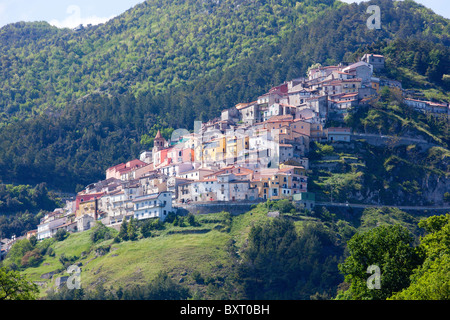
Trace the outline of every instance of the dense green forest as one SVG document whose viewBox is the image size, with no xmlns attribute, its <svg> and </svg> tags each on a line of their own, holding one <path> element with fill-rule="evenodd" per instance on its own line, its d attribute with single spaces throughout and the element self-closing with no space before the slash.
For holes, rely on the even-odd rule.
<svg viewBox="0 0 450 320">
<path fill-rule="evenodd" d="M 140 4 L 102 25 L 89 27 L 77 32 L 67 29 L 59 29 L 44 22 L 10 24 L 0 29 L 0 82 L 2 86 L 0 96 L 0 110 L 5 121 L 12 116 L 26 117 L 45 110 L 57 110 L 88 94 L 98 92 L 114 94 L 148 92 L 166 92 L 170 89 L 231 67 L 261 46 L 277 43 L 282 37 L 315 18 L 323 10 L 334 5 L 335 0 L 307 0 L 299 2 L 290 0 L 264 1 L 219 1 L 181 0 L 161 1 L 149 0 Z"/>
<path fill-rule="evenodd" d="M 22 232 L 36 229 L 39 220 L 46 211 L 51 211 L 62 205 L 59 197 L 47 189 L 46 183 L 41 183 L 33 187 L 26 185 L 21 185 L 17 186 L 4 184 L 0 184 L 0 238 L 9 238 L 13 235 L 20 236 L 24 233 Z"/>
<path fill-rule="evenodd" d="M 339 266 L 340 270 L 344 273 L 346 282 L 350 284 L 347 290 L 340 290 L 337 299 L 374 300 L 448 300 L 450 296 L 449 283 L 450 279 L 449 250 L 448 243 L 450 235 L 450 214 L 435 216 L 420 220 L 418 226 L 425 230 L 425 235 L 420 238 L 419 244 L 414 243 L 414 235 L 401 225 L 379 226 L 363 233 L 357 234 L 348 242 L 349 255 L 344 263 Z M 378 265 L 380 273 L 378 289 L 372 289 L 368 286 L 367 281 L 371 273 L 367 269 L 372 265 Z"/>
<path fill-rule="evenodd" d="M 400 67 L 413 70 L 418 65 L 418 75 L 429 76 L 430 90 L 442 96 L 447 82 L 437 80 L 448 62 L 448 21 L 431 13 L 423 7 L 412 2 L 396 2 L 381 0 L 375 2 L 383 7 L 383 19 L 385 27 L 380 30 L 368 30 L 365 24 L 367 3 L 322 8 L 325 12 L 317 12 L 318 18 L 295 28 L 290 32 L 285 30 L 275 43 L 252 45 L 248 56 L 236 60 L 226 68 L 222 67 L 208 75 L 191 77 L 183 86 L 175 87 L 166 86 L 164 92 L 152 90 L 134 90 L 132 85 L 120 84 L 128 89 L 121 93 L 112 91 L 107 95 L 99 90 L 79 100 L 66 100 L 67 105 L 61 109 L 49 109 L 43 114 L 24 121 L 14 121 L 0 129 L 0 179 L 6 183 L 36 184 L 45 181 L 49 187 L 71 192 L 104 177 L 104 171 L 107 167 L 138 156 L 141 151 L 149 147 L 150 134 L 157 124 L 167 128 L 181 128 L 192 129 L 194 120 L 207 120 L 220 115 L 220 111 L 242 101 L 251 101 L 274 85 L 305 74 L 308 67 L 314 63 L 330 64 L 342 61 L 356 61 L 355 52 L 361 53 L 371 51 L 374 45 L 384 49 L 392 73 L 401 73 Z M 399 57 L 398 52 L 411 52 L 417 49 L 418 43 L 423 44 L 420 60 L 405 58 L 397 68 L 395 62 Z M 117 29 L 115 20 L 86 33 L 103 32 L 104 28 Z M 16 50 L 27 45 L 26 37 L 19 41 L 9 40 L 14 42 Z M 313 6 L 309 1 L 299 3 L 294 11 L 305 6 L 312 10 Z M 11 33 L 8 28 L 20 28 L 15 24 L 1 29 L 5 36 Z M 55 42 L 62 44 L 75 42 L 63 39 Z M 5 108 L 15 105 L 10 100 L 4 103 Z M 29 30 L 34 41 L 41 38 Z M 135 8 L 142 13 L 147 4 Z M 69 31 L 53 31 L 53 35 L 57 38 L 59 33 Z M 134 14 L 132 9 L 120 19 Z M 110 85 L 118 85 L 118 81 L 112 81 L 110 76 Z M 33 27 L 25 23 L 25 30 Z M 32 79 L 44 79 L 43 75 Z"/>
</svg>

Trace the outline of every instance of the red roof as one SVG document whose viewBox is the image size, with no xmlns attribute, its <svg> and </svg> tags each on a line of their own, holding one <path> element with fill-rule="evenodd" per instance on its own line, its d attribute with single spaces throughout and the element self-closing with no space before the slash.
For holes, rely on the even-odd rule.
<svg viewBox="0 0 450 320">
<path fill-rule="evenodd" d="M 120 163 L 120 164 L 113 166 L 107 169 L 108 171 L 111 170 L 116 170 L 120 167 L 124 167 L 127 165 L 124 163 Z"/>
</svg>

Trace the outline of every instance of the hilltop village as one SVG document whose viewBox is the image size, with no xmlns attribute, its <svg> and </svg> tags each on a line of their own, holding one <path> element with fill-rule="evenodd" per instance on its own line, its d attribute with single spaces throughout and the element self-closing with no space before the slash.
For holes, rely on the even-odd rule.
<svg viewBox="0 0 450 320">
<path fill-rule="evenodd" d="M 76 195 L 75 199 L 67 201 L 65 208 L 60 208 L 42 218 L 37 230 L 28 231 L 27 236 L 35 235 L 40 240 L 54 236 L 60 228 L 71 232 L 88 230 L 98 219 L 108 226 L 119 228 L 123 220 L 132 217 L 139 220 L 153 218 L 165 219 L 169 213 L 197 204 L 225 203 L 230 206 L 238 202 L 254 203 L 261 201 L 289 198 L 311 210 L 314 205 L 314 194 L 308 193 L 307 186 L 308 154 L 311 141 L 339 143 L 350 142 L 352 133 L 349 127 L 326 127 L 327 120 L 342 120 L 348 112 L 377 98 L 381 88 L 387 86 L 404 92 L 401 83 L 394 80 L 375 77 L 377 71 L 384 69 L 385 57 L 374 54 L 366 54 L 358 62 L 348 65 L 310 67 L 307 77 L 294 79 L 272 88 L 252 102 L 240 103 L 233 107 L 222 111 L 221 117 L 204 123 L 196 122 L 192 133 L 186 130 L 175 130 L 170 139 L 164 138 L 159 131 L 154 138 L 153 149 L 141 153 L 140 158 L 121 163 L 107 169 L 105 179 L 91 184 Z M 404 97 L 404 103 L 422 112 L 440 116 L 450 117 L 449 105 Z"/>
</svg>

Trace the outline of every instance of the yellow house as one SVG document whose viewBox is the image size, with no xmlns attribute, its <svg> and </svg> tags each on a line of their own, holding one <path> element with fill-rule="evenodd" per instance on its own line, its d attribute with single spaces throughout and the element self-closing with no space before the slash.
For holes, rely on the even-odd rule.
<svg viewBox="0 0 450 320">
<path fill-rule="evenodd" d="M 292 192 L 291 192 L 290 188 L 292 184 L 292 178 L 290 175 L 283 173 L 276 173 L 275 175 L 262 177 L 259 181 L 252 181 L 252 186 L 258 188 L 258 194 L 259 198 L 263 199 L 267 199 L 274 200 L 290 197 Z"/>
<path fill-rule="evenodd" d="M 249 149 L 249 135 L 241 136 L 231 135 L 233 136 L 227 136 L 226 139 L 226 159 L 237 159 L 243 156 L 245 156 Z"/>
<path fill-rule="evenodd" d="M 221 136 L 219 137 L 211 140 L 204 143 L 203 142 L 202 149 L 202 161 L 205 162 L 210 162 L 221 161 L 224 159 L 226 152 L 226 138 L 225 136 Z"/>
<path fill-rule="evenodd" d="M 290 197 L 295 194 L 307 191 L 307 179 L 305 175 L 306 169 L 301 166 L 287 165 L 281 164 L 279 170 L 275 169 L 269 169 L 264 172 L 262 172 L 259 179 L 251 181 L 252 187 L 258 188 L 258 194 L 259 198 L 264 199 L 276 200 Z"/>
<path fill-rule="evenodd" d="M 376 80 L 372 79 L 371 83 L 371 87 L 376 90 L 377 94 L 378 93 L 380 88 L 379 81 L 380 80 Z"/>
<path fill-rule="evenodd" d="M 96 203 L 95 205 L 96 200 L 92 199 L 92 200 L 81 202 L 79 203 L 79 207 L 76 211 L 75 215 L 77 218 L 87 214 L 93 217 L 95 216 L 96 210 Z"/>
</svg>

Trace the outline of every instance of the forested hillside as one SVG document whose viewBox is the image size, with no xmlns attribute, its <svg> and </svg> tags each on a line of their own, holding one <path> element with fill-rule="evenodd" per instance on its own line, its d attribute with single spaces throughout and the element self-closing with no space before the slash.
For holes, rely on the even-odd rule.
<svg viewBox="0 0 450 320">
<path fill-rule="evenodd" d="M 283 37 L 314 18 L 326 8 L 333 6 L 334 0 L 307 0 L 299 2 L 290 0 L 262 1 L 223 1 L 177 0 L 165 1 L 147 0 L 106 23 L 76 31 L 53 27 L 44 22 L 11 24 L 0 29 L 0 111 L 5 122 L 14 116 L 25 117 L 47 109 L 56 110 L 65 108 L 66 104 L 94 92 L 110 93 L 114 95 L 130 92 L 134 94 L 144 91 L 153 93 L 162 92 L 231 67 L 260 47 L 269 44 L 275 44 Z"/>
<path fill-rule="evenodd" d="M 221 111 L 238 103 L 252 101 L 275 85 L 304 75 L 312 64 L 328 65 L 355 62 L 366 52 L 382 53 L 386 58 L 386 68 L 374 75 L 400 80 L 405 88 L 425 97 L 450 102 L 450 21 L 411 1 L 376 0 L 351 5 L 332 0 L 215 1 L 211 0 L 148 0 L 106 23 L 77 31 L 55 28 L 43 22 L 11 24 L 0 29 L 0 231 L 3 238 L 35 228 L 44 211 L 64 206 L 52 190 L 75 192 L 105 177 L 106 168 L 138 157 L 141 151 L 151 149 L 153 136 L 160 129 L 167 139 L 175 128 L 193 129 L 194 120 L 206 121 L 219 116 Z M 414 214 L 391 207 L 357 209 L 351 206 L 340 209 L 317 206 L 312 210 L 305 210 L 286 199 L 261 203 L 245 214 L 233 216 L 226 212 L 206 215 L 170 216 L 163 222 L 130 220 L 118 231 L 98 223 L 87 232 L 62 233 L 38 243 L 34 237 L 17 241 L 3 265 L 21 272 L 41 286 L 41 295 L 51 299 L 155 299 L 163 297 L 209 299 L 448 299 L 449 266 L 450 215 L 431 217 L 443 210 L 418 211 Z M 372 145 L 362 139 L 343 144 L 311 143 L 308 191 L 316 193 L 316 201 L 420 206 L 450 203 L 448 188 L 450 148 L 449 125 L 445 119 L 422 114 L 404 104 L 398 90 L 384 87 L 376 101 L 361 106 L 337 123 L 330 121 L 326 125 L 347 126 L 357 133 L 390 136 L 385 145 Z M 73 264 L 83 265 L 83 289 L 54 291 L 55 277 L 66 275 L 67 267 Z M 380 264 L 383 290 L 370 292 L 366 287 L 367 267 L 371 264 Z M 379 5 L 382 13 L 381 30 L 368 30 L 366 9 L 369 4 Z M 322 170 L 315 165 L 328 165 L 327 161 L 337 165 L 331 170 Z M 395 145 L 402 138 L 421 141 Z M 270 218 L 268 212 L 279 211 L 280 217 Z"/>
<path fill-rule="evenodd" d="M 111 86 L 123 86 L 124 90 L 108 90 L 109 96 L 101 90 L 80 100 L 69 103 L 64 102 L 64 107 L 24 121 L 14 121 L 0 130 L 0 179 L 5 182 L 38 184 L 46 181 L 50 187 L 70 191 L 104 177 L 104 171 L 107 167 L 137 156 L 141 150 L 149 147 L 148 140 L 143 138 L 156 124 L 166 127 L 192 129 L 194 119 L 205 120 L 221 115 L 219 111 L 240 102 L 251 101 L 274 85 L 304 75 L 308 67 L 314 63 L 328 64 L 356 60 L 355 52 L 370 51 L 375 45 L 382 49 L 391 39 L 412 39 L 404 43 L 392 41 L 385 53 L 389 62 L 398 58 L 396 47 L 413 51 L 418 43 L 426 43 L 428 47 L 436 50 L 423 50 L 420 60 L 420 70 L 431 70 L 437 62 L 439 67 L 436 72 L 428 72 L 430 88 L 442 96 L 446 82 L 436 80 L 439 72 L 443 73 L 448 60 L 449 28 L 448 20 L 433 14 L 427 9 L 412 2 L 393 2 L 389 0 L 373 1 L 383 7 L 383 28 L 379 30 L 368 30 L 366 24 L 366 3 L 328 7 L 321 6 L 326 12 L 317 14 L 317 18 L 291 30 L 278 31 L 276 22 L 271 28 L 264 29 L 267 41 L 246 44 L 248 53 L 228 64 L 213 63 L 210 56 L 198 65 L 213 64 L 217 70 L 209 75 L 197 73 L 177 88 L 163 85 L 165 92 L 156 94 L 153 85 L 146 89 L 134 90 L 134 84 L 124 81 L 130 77 L 130 72 L 118 78 L 110 70 L 107 77 L 91 87 L 93 88 L 107 78 Z M 118 19 L 125 23 L 120 28 L 115 20 L 82 33 L 63 37 L 68 31 L 48 31 L 54 42 L 62 45 L 89 43 L 88 37 L 102 32 L 101 42 L 106 41 L 120 30 L 130 28 L 125 17 L 138 16 L 133 10 L 141 13 L 144 20 L 144 9 L 154 2 L 150 1 L 126 13 Z M 15 33 L 7 30 L 28 30 L 31 35 L 18 41 L 4 40 L 15 44 L 12 48 L 3 50 L 21 50 L 32 45 L 25 39 L 42 39 L 34 32 L 31 24 L 9 26 L 1 29 L 3 36 Z M 282 8 L 291 8 L 298 17 L 299 12 L 318 11 L 310 0 L 297 5 L 285 3 Z M 275 13 L 276 2 L 262 5 L 259 1 L 248 8 L 259 8 L 260 12 L 271 12 L 274 17 L 280 17 Z M 91 54 L 81 54 L 82 50 L 67 50 L 72 57 L 77 52 L 84 58 L 93 57 L 94 52 L 101 53 L 107 46 L 105 42 L 104 46 L 91 46 Z M 23 68 L 18 59 L 11 67 L 26 69 L 30 78 L 37 83 L 49 78 L 30 74 L 33 67 Z M 62 85 L 55 92 L 60 96 L 72 91 L 69 82 L 49 81 L 55 85 Z M 7 90 L 2 90 L 5 110 L 13 106 L 19 107 Z M 148 84 L 145 67 L 132 77 L 134 83 Z M 120 52 L 102 62 L 120 60 L 119 56 L 123 55 L 132 61 L 134 56 L 124 47 Z M 33 100 L 28 100 L 30 106 L 45 108 L 45 103 L 40 96 Z M 34 86 L 18 79 L 19 85 L 27 96 Z M 400 66 L 413 69 L 414 59 L 403 59 Z M 19 55 L 5 53 L 0 57 L 5 61 Z M 215 10 L 230 8 L 227 1 L 215 7 Z M 79 73 L 90 65 L 80 61 Z M 87 72 L 86 79 L 97 79 L 93 75 L 100 73 L 92 71 L 92 76 Z M 53 48 L 44 43 L 40 45 L 44 51 Z M 55 106 L 63 100 L 49 98 Z M 213 34 L 222 30 L 218 27 L 207 32 Z M 221 56 L 224 61 L 228 60 L 229 54 L 224 52 Z M 53 60 L 42 55 L 43 62 L 48 63 Z M 239 25 L 239 18 L 226 19 Z M 40 95 L 53 91 L 40 88 Z M 199 53 L 192 53 L 191 61 L 199 57 Z M 169 13 L 174 8 L 170 7 L 159 11 Z M 260 19 L 272 21 L 265 13 Z M 158 68 L 168 67 L 162 60 Z M 108 70 L 110 64 L 102 65 L 102 70 Z M 5 86 L 13 80 L 13 76 L 9 81 L 1 82 Z M 226 29 L 234 23 L 228 23 L 222 27 Z M 399 69 L 392 62 L 393 72 Z M 217 45 L 221 45 L 227 41 L 218 41 Z M 60 63 L 67 65 L 63 58 Z M 80 95 L 82 91 L 73 89 Z M 228 47 L 235 48 L 231 42 Z M 221 38 L 217 34 L 213 39 Z"/>
</svg>

